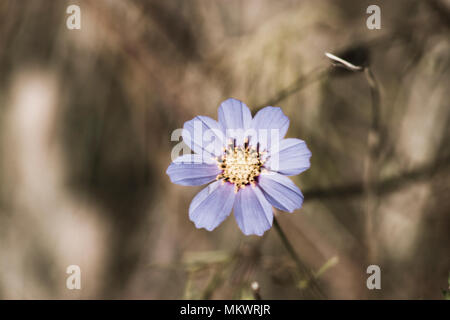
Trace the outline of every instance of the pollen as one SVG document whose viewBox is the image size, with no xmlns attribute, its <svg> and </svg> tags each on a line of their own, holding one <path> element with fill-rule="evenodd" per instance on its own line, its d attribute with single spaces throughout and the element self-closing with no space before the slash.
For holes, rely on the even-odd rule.
<svg viewBox="0 0 450 320">
<path fill-rule="evenodd" d="M 230 142 L 227 148 L 225 148 L 222 156 L 217 158 L 218 168 L 223 171 L 217 176 L 217 180 L 222 180 L 223 183 L 228 182 L 234 184 L 236 194 L 241 189 L 248 185 L 255 185 L 257 178 L 261 173 L 264 162 L 260 156 L 264 153 L 259 152 L 259 144 L 256 148 L 248 146 L 248 140 L 246 139 L 244 146 L 236 146 L 236 140 Z"/>
</svg>

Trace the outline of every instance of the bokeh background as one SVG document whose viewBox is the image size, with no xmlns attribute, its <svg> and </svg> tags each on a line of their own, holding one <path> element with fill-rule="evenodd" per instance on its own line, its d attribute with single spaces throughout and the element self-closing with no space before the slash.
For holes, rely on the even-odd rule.
<svg viewBox="0 0 450 320">
<path fill-rule="evenodd" d="M 314 273 L 326 299 L 443 299 L 450 271 L 450 115 L 449 94 L 450 60 L 450 2 L 446 0 L 347 1 L 191 0 L 150 1 L 127 0 L 57 1 L 45 0 L 0 0 L 0 299 L 186 299 L 253 299 L 250 283 L 258 281 L 262 299 L 291 299 L 318 298 L 304 284 L 293 260 L 273 228 L 262 237 L 244 237 L 232 216 L 214 231 L 197 230 L 187 217 L 190 201 L 202 187 L 183 187 L 171 184 L 165 172 L 177 141 L 170 141 L 171 133 L 198 114 L 216 118 L 220 102 L 232 96 L 245 102 L 253 112 L 266 105 L 280 106 L 292 121 L 287 136 L 304 139 L 313 153 L 311 169 L 293 179 L 306 195 L 303 208 L 292 214 L 277 212 L 277 219 L 301 259 Z M 364 72 L 351 72 L 333 66 L 323 53 L 331 52 L 371 71 L 378 87 L 372 91 Z M 82 290 L 66 289 L 66 267 L 79 264 L 82 274 Z M 382 290 L 366 289 L 366 267 L 372 264 L 380 265 Z M 81 30 L 66 29 L 66 7 L 77 3 L 81 9 Z M 381 7 L 381 30 L 368 30 L 366 8 L 373 3 Z"/>
</svg>

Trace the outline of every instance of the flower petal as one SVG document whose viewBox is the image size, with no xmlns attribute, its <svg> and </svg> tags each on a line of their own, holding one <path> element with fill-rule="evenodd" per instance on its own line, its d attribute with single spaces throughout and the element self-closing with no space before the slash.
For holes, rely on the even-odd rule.
<svg viewBox="0 0 450 320">
<path fill-rule="evenodd" d="M 287 177 L 277 173 L 272 172 L 270 173 L 264 173 L 260 175 L 258 184 L 271 205 L 278 209 L 285 211 L 292 212 L 296 209 L 298 209 L 302 206 L 303 200 L 303 195 L 298 187 Z"/>
<path fill-rule="evenodd" d="M 183 141 L 197 154 L 207 157 L 214 157 L 219 155 L 222 153 L 222 149 L 225 145 L 225 139 L 222 126 L 218 122 L 207 116 L 198 116 L 191 120 L 184 123 L 182 137 L 183 135 Z"/>
<path fill-rule="evenodd" d="M 219 123 L 221 124 L 225 131 L 227 139 L 236 139 L 236 145 L 243 145 L 246 131 L 249 130 L 252 122 L 252 118 L 251 113 L 248 107 L 242 102 L 234 98 L 230 98 L 223 102 L 220 106 L 218 111 L 218 115 Z"/>
<path fill-rule="evenodd" d="M 246 129 L 250 128 L 251 123 L 252 119 L 251 113 L 248 107 L 242 102 L 234 98 L 230 98 L 221 103 L 218 111 L 218 115 L 219 123 L 226 129 Z"/>
<path fill-rule="evenodd" d="M 234 187 L 232 184 L 226 183 L 224 184 L 220 181 L 216 181 L 205 188 L 196 195 L 190 204 L 189 213 L 190 220 L 194 222 L 197 228 L 204 228 L 211 231 L 227 218 L 231 212 L 235 198 Z"/>
<path fill-rule="evenodd" d="M 169 176 L 172 183 L 187 186 L 193 186 L 202 185 L 213 181 L 216 177 L 221 171 L 216 164 L 206 163 L 202 162 L 202 156 L 194 154 L 187 154 L 179 157 L 172 162 L 168 168 L 166 172 Z"/>
<path fill-rule="evenodd" d="M 310 161 L 311 153 L 304 141 L 299 139 L 290 138 L 288 139 L 283 139 L 278 145 L 274 144 L 265 166 L 271 170 L 289 176 L 296 175 L 306 170 L 310 167 Z"/>
<path fill-rule="evenodd" d="M 252 121 L 252 129 L 256 130 L 257 135 L 258 135 L 257 139 L 250 142 L 251 146 L 256 146 L 256 142 L 259 142 L 261 151 L 270 149 L 272 139 L 276 139 L 276 143 L 285 137 L 289 126 L 289 118 L 282 112 L 281 108 L 268 106 L 260 110 L 255 116 Z"/>
<path fill-rule="evenodd" d="M 259 188 L 249 186 L 239 190 L 236 197 L 236 201 L 234 207 L 234 214 L 239 227 L 245 235 L 251 235 L 253 234 L 262 236 L 265 231 L 271 228 L 273 220 L 273 214 L 272 207 Z"/>
</svg>

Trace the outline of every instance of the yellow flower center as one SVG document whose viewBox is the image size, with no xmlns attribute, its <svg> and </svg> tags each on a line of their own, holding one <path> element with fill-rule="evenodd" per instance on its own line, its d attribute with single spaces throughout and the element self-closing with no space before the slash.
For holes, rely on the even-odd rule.
<svg viewBox="0 0 450 320">
<path fill-rule="evenodd" d="M 249 148 L 247 140 L 244 147 L 238 146 L 236 147 L 234 143 L 231 143 L 224 151 L 223 155 L 217 159 L 219 169 L 223 172 L 217 176 L 217 180 L 221 179 L 225 182 L 229 182 L 235 184 L 235 192 L 249 184 L 254 185 L 256 177 L 260 175 L 262 167 L 264 163 L 261 159 L 261 154 L 257 148 Z"/>
</svg>

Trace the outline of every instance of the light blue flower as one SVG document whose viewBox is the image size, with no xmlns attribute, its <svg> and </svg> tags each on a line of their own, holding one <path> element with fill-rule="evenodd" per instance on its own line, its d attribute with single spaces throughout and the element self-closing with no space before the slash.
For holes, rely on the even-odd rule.
<svg viewBox="0 0 450 320">
<path fill-rule="evenodd" d="M 311 154 L 304 141 L 297 139 L 283 139 L 289 127 L 289 121 L 280 108 L 270 107 L 263 108 L 252 118 L 249 108 L 243 103 L 235 99 L 228 99 L 220 105 L 218 113 L 218 122 L 208 117 L 198 116 L 184 124 L 183 135 L 184 141 L 195 153 L 181 156 L 172 162 L 166 172 L 173 183 L 188 186 L 197 186 L 212 182 L 195 196 L 189 207 L 189 216 L 198 228 L 204 228 L 211 231 L 227 218 L 233 209 L 238 226 L 245 235 L 261 235 L 273 225 L 273 207 L 290 212 L 300 208 L 303 202 L 303 196 L 300 190 L 287 176 L 297 175 L 310 167 Z"/>
</svg>

